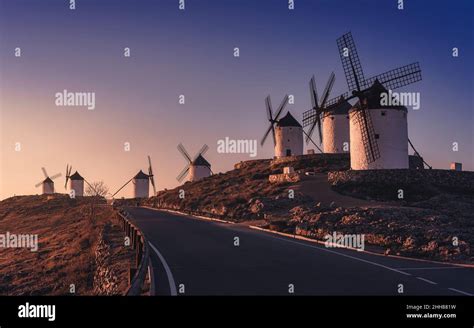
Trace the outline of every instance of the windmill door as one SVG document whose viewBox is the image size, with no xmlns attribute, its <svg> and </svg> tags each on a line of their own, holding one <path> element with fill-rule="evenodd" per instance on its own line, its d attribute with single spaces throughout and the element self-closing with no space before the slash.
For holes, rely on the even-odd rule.
<svg viewBox="0 0 474 328">
<path fill-rule="evenodd" d="M 291 156 L 291 149 L 286 149 L 286 156 Z"/>
</svg>

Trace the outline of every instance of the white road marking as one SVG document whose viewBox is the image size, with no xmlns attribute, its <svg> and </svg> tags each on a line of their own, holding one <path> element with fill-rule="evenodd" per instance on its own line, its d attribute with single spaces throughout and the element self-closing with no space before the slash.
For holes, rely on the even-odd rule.
<svg viewBox="0 0 474 328">
<path fill-rule="evenodd" d="M 396 269 L 403 270 L 432 270 L 449 269 L 466 269 L 463 267 L 457 267 L 451 266 L 448 266 L 444 267 L 423 267 L 419 268 L 415 267 L 411 268 L 398 268 Z"/>
<path fill-rule="evenodd" d="M 352 256 L 327 249 L 324 249 L 324 248 L 297 242 L 290 240 L 276 237 L 272 236 L 273 238 L 300 245 L 331 253 L 349 258 L 363 262 L 376 266 L 378 266 L 386 269 L 392 271 L 399 273 L 404 275 L 411 276 L 411 274 L 383 265 L 378 263 Z"/>
<path fill-rule="evenodd" d="M 468 296 L 472 296 L 474 295 L 466 292 L 465 292 L 452 288 L 447 288 L 452 291 L 454 291 Z"/>
<path fill-rule="evenodd" d="M 150 246 L 159 258 L 165 270 L 168 280 L 169 283 L 171 296 L 177 296 L 176 284 L 171 271 L 166 261 L 159 251 L 158 250 L 150 241 L 149 243 Z"/>
<path fill-rule="evenodd" d="M 352 256 L 327 249 L 324 249 L 324 248 L 297 242 L 292 240 L 281 238 L 275 237 L 270 234 L 267 235 L 270 236 L 276 239 L 308 247 L 327 252 L 357 260 L 363 262 L 384 268 L 391 271 L 397 272 L 404 275 L 411 276 L 411 274 L 377 263 Z M 452 288 L 447 288 L 450 290 L 469 296 L 473 296 L 472 294 L 459 290 Z M 417 278 L 419 279 L 428 282 L 432 284 L 437 284 L 437 283 L 418 277 Z"/>
<path fill-rule="evenodd" d="M 417 277 L 417 279 L 421 280 L 434 285 L 437 285 L 437 283 L 427 279 L 421 277 Z"/>
</svg>

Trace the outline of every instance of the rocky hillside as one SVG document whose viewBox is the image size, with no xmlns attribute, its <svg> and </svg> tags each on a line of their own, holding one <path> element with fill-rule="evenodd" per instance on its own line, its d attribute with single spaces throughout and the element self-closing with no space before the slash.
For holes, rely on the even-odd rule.
<svg viewBox="0 0 474 328">
<path fill-rule="evenodd" d="M 381 197 L 374 197 L 373 190 L 378 190 L 376 185 L 371 187 L 363 180 L 351 181 L 350 188 L 344 188 L 346 196 L 339 193 L 340 185 L 331 186 L 328 180 L 328 174 L 334 176 L 334 171 L 346 171 L 349 166 L 349 157 L 344 155 L 325 155 L 317 154 L 288 158 L 283 161 L 260 160 L 237 163 L 235 169 L 223 174 L 217 174 L 197 182 L 188 182 L 174 189 L 161 191 L 156 197 L 141 201 L 143 205 L 176 210 L 241 222 L 250 222 L 275 230 L 304 235 L 316 239 L 323 239 L 325 235 L 335 232 L 347 234 L 364 234 L 368 245 L 374 250 L 388 254 L 395 254 L 446 261 L 473 263 L 474 227 L 474 198 L 470 188 L 442 188 L 430 189 L 428 194 L 410 195 L 408 200 L 395 197 L 400 181 L 387 179 L 383 188 L 395 191 L 387 194 L 386 189 Z M 283 166 L 291 166 L 302 173 L 309 172 L 292 182 L 269 183 L 268 175 L 282 173 Z M 418 190 L 419 179 L 411 183 L 406 179 L 404 187 L 409 192 Z M 473 173 L 462 175 L 473 183 Z M 435 175 L 443 176 L 451 174 L 448 170 L 445 175 L 440 169 Z M 356 190 L 356 198 L 352 197 L 350 190 Z M 294 191 L 294 198 L 289 197 L 290 191 Z M 357 181 L 364 187 L 358 188 Z M 417 176 L 425 174 L 420 171 Z M 365 189 L 371 192 L 364 194 Z"/>
<path fill-rule="evenodd" d="M 111 208 L 104 205 L 102 201 L 96 200 L 92 216 L 91 197 L 79 197 L 72 199 L 65 195 L 56 194 L 47 196 L 19 196 L 0 201 L 0 235 L 38 235 L 38 250 L 10 247 L 0 249 L 0 295 L 70 295 L 75 288 L 75 295 L 107 295 L 123 293 L 127 287 L 129 264 L 133 257 L 133 252 L 123 247 L 123 234 Z"/>
<path fill-rule="evenodd" d="M 334 155 L 330 154 L 324 155 L 317 154 L 308 156 L 292 157 L 285 161 L 258 160 L 243 162 L 236 164 L 234 169 L 225 173 L 220 173 L 196 182 L 187 182 L 183 185 L 173 189 L 159 192 L 158 197 L 153 197 L 146 201 L 146 205 L 163 208 L 196 212 L 207 215 L 240 221 L 263 219 L 265 213 L 286 215 L 290 209 L 296 206 L 310 203 L 314 200 L 303 193 L 295 191 L 292 199 L 288 194 L 294 183 L 269 183 L 268 175 L 282 173 L 284 166 L 292 166 L 297 171 L 304 171 L 314 173 L 326 172 L 330 170 L 340 170 L 347 169 L 349 165 L 348 155 Z"/>
</svg>

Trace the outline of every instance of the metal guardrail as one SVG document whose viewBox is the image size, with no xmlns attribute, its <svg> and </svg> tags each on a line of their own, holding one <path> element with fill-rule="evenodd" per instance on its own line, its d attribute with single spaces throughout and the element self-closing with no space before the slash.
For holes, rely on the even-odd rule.
<svg viewBox="0 0 474 328">
<path fill-rule="evenodd" d="M 129 271 L 129 286 L 124 294 L 127 296 L 134 296 L 141 295 L 142 287 L 145 281 L 147 273 L 149 270 L 149 258 L 150 252 L 147 240 L 139 228 L 130 221 L 130 215 L 128 212 L 121 210 L 117 210 L 117 216 L 125 234 L 130 240 L 130 245 L 135 251 L 135 260 Z M 150 274 L 150 293 L 152 296 L 155 291 L 151 288 L 155 285 L 153 281 L 154 277 Z"/>
</svg>

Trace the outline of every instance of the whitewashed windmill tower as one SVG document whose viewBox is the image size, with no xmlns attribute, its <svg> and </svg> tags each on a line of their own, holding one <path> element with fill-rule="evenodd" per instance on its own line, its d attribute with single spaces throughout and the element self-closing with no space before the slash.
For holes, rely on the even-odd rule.
<svg viewBox="0 0 474 328">
<path fill-rule="evenodd" d="M 133 178 L 132 180 L 133 186 L 133 192 L 134 198 L 147 198 L 149 195 L 149 176 L 145 174 L 141 169 Z"/>
<path fill-rule="evenodd" d="M 72 199 L 76 196 L 83 196 L 84 194 L 84 179 L 77 171 L 72 175 L 71 176 L 72 167 L 67 164 L 66 171 L 65 189 L 67 189 L 68 185 L 68 181 L 69 183 L 69 192 Z"/>
<path fill-rule="evenodd" d="M 51 180 L 48 176 L 42 183 L 42 194 L 53 194 L 54 192 L 54 184 L 53 180 Z"/>
<path fill-rule="evenodd" d="M 323 139 L 323 149 L 324 153 L 348 153 L 350 148 L 349 111 L 352 106 L 347 100 L 342 98 L 333 104 L 328 104 L 325 113 L 322 118 L 323 132 L 322 131 Z"/>
<path fill-rule="evenodd" d="M 181 143 L 177 147 L 180 152 L 186 160 L 187 164 L 177 177 L 178 182 L 182 182 L 187 175 L 187 181 L 193 182 L 209 176 L 212 174 L 211 168 L 211 164 L 205 159 L 203 155 L 210 148 L 205 144 L 195 156 L 192 160 L 189 154 Z"/>
<path fill-rule="evenodd" d="M 403 169 L 409 167 L 408 154 L 407 109 L 402 106 L 382 106 L 380 97 L 382 92 L 387 92 L 387 89 L 393 90 L 421 80 L 421 70 L 419 64 L 415 63 L 398 68 L 365 80 L 362 68 L 352 36 L 350 32 L 337 39 L 337 43 L 344 71 L 351 96 L 348 92 L 334 99 L 343 99 L 347 101 L 358 97 L 358 101 L 349 112 L 350 149 L 351 168 L 355 170 L 380 169 Z"/>
<path fill-rule="evenodd" d="M 89 186 L 91 191 L 97 195 L 97 191 L 94 188 L 86 179 L 81 176 L 77 170 L 71 176 L 72 167 L 67 164 L 66 169 L 66 173 L 65 177 L 66 177 L 64 186 L 66 190 L 69 190 L 69 194 L 71 198 L 75 198 L 75 196 L 84 196 L 84 188 L 86 183 Z"/>
<path fill-rule="evenodd" d="M 77 196 L 83 196 L 84 194 L 84 178 L 76 171 L 73 175 L 69 176 L 69 190 L 74 191 L 74 195 Z"/>
<path fill-rule="evenodd" d="M 112 195 L 112 198 L 119 192 L 127 185 L 132 181 L 133 187 L 133 198 L 149 198 L 149 184 L 150 182 L 153 188 L 154 196 L 156 195 L 156 189 L 154 180 L 154 176 L 150 156 L 148 156 L 148 161 L 149 165 L 148 170 L 148 174 L 146 174 L 141 170 L 121 187 Z"/>
<path fill-rule="evenodd" d="M 46 178 L 42 181 L 36 184 L 35 187 L 36 187 L 42 186 L 42 194 L 53 194 L 55 190 L 54 187 L 54 182 L 53 180 L 61 176 L 61 173 L 56 174 L 50 177 L 48 175 L 46 169 L 42 166 L 42 171 L 45 177 Z"/>
<path fill-rule="evenodd" d="M 306 138 L 306 142 L 309 142 L 316 126 L 318 129 L 320 144 L 322 143 L 323 147 L 322 152 L 327 153 L 341 153 L 348 152 L 349 148 L 349 110 L 352 106 L 343 98 L 327 101 L 335 80 L 335 74 L 331 73 L 320 102 L 319 102 L 314 75 L 311 79 L 309 84 L 310 90 L 312 109 L 303 113 L 303 123 L 304 127 L 310 126 Z"/>
<path fill-rule="evenodd" d="M 279 119 L 282 112 L 288 103 L 289 97 L 286 95 L 277 110 L 274 117 L 273 114 L 270 96 L 266 96 L 266 102 L 267 117 L 270 123 L 269 127 L 261 141 L 261 147 L 270 133 L 271 131 L 274 143 L 275 157 L 296 156 L 303 154 L 303 129 L 300 123 L 288 112 L 283 118 Z"/>
</svg>

